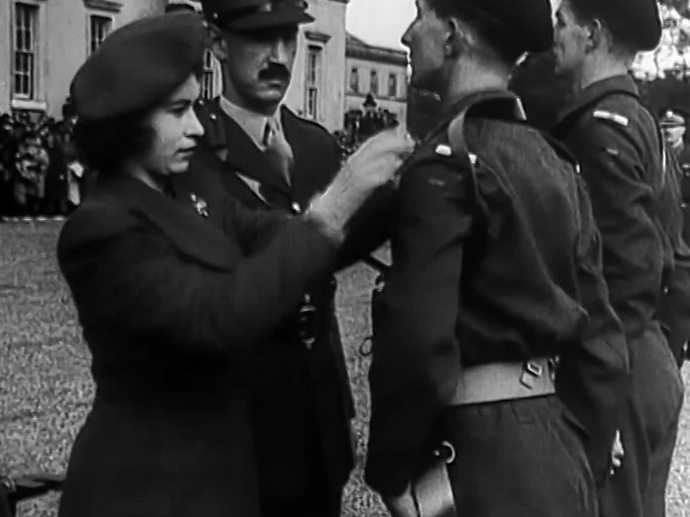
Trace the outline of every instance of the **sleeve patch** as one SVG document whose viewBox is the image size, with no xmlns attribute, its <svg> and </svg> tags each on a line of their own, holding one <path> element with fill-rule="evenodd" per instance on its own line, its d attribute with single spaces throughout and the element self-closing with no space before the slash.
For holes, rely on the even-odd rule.
<svg viewBox="0 0 690 517">
<path fill-rule="evenodd" d="M 603 110 L 595 110 L 592 116 L 596 119 L 609 121 L 624 127 L 627 127 L 629 124 L 629 119 L 621 115 L 611 112 Z"/>
</svg>

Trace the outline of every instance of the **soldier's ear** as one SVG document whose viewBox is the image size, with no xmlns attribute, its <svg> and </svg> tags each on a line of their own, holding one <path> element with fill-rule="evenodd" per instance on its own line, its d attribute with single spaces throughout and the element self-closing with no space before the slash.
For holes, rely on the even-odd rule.
<svg viewBox="0 0 690 517">
<path fill-rule="evenodd" d="M 453 17 L 449 17 L 446 22 L 447 30 L 445 36 L 445 45 L 444 49 L 445 57 L 450 58 L 454 58 L 466 52 L 467 49 L 472 47 L 477 44 L 475 35 L 468 25 Z"/>
<path fill-rule="evenodd" d="M 227 46 L 227 42 L 221 30 L 216 26 L 212 24 L 209 24 L 208 29 L 208 38 L 210 49 L 216 58 L 221 62 L 227 61 L 228 57 Z"/>
<path fill-rule="evenodd" d="M 587 40 L 585 46 L 586 53 L 590 53 L 603 47 L 608 44 L 610 34 L 607 29 L 600 20 L 595 18 L 586 26 Z"/>
</svg>

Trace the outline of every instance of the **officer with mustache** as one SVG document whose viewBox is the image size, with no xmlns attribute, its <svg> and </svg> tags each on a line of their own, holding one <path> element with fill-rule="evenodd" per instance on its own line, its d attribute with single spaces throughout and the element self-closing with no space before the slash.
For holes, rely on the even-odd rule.
<svg viewBox="0 0 690 517">
<path fill-rule="evenodd" d="M 222 68 L 223 94 L 214 100 L 200 103 L 196 111 L 205 131 L 190 165 L 189 178 L 195 191 L 223 192 L 249 208 L 300 213 L 315 193 L 325 189 L 341 165 L 342 153 L 336 141 L 323 126 L 298 116 L 283 104 L 291 79 L 298 48 L 299 26 L 314 20 L 306 11 L 307 3 L 299 0 L 201 0 L 203 14 L 207 21 L 211 47 Z M 334 306 L 335 278 L 310 288 L 305 294 L 299 313 L 285 323 L 281 330 L 255 352 L 247 369 L 251 378 L 249 399 L 261 496 L 262 515 L 268 517 L 289 515 L 339 517 L 342 491 L 354 465 L 351 420 L 355 414 Z"/>
</svg>

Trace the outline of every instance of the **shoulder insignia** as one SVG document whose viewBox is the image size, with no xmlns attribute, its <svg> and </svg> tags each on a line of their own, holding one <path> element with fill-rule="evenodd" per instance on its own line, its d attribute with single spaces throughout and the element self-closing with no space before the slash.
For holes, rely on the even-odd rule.
<svg viewBox="0 0 690 517">
<path fill-rule="evenodd" d="M 597 119 L 610 121 L 621 126 L 626 127 L 629 125 L 629 119 L 621 115 L 611 112 L 603 110 L 597 110 L 593 112 L 593 117 Z"/>
<path fill-rule="evenodd" d="M 445 144 L 439 144 L 435 149 L 435 153 L 442 156 L 448 157 L 452 156 L 452 151 L 451 147 Z"/>
</svg>

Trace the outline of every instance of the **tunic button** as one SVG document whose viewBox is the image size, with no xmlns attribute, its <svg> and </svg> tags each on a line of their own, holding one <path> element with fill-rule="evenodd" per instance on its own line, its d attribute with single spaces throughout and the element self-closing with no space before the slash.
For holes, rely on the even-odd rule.
<svg viewBox="0 0 690 517">
<path fill-rule="evenodd" d="M 685 209 L 687 208 L 687 204 L 684 202 L 680 204 L 681 208 L 681 209 Z"/>
<path fill-rule="evenodd" d="M 292 211 L 296 214 L 300 214 L 302 213 L 302 209 L 299 203 L 295 202 L 293 202 L 291 206 Z"/>
<path fill-rule="evenodd" d="M 213 112 L 210 116 L 210 118 L 212 121 L 216 121 L 217 119 L 217 115 L 214 113 Z"/>
<path fill-rule="evenodd" d="M 668 287 L 664 287 L 663 290 L 663 294 L 666 294 L 664 295 L 668 294 L 669 290 L 669 288 Z"/>
</svg>

